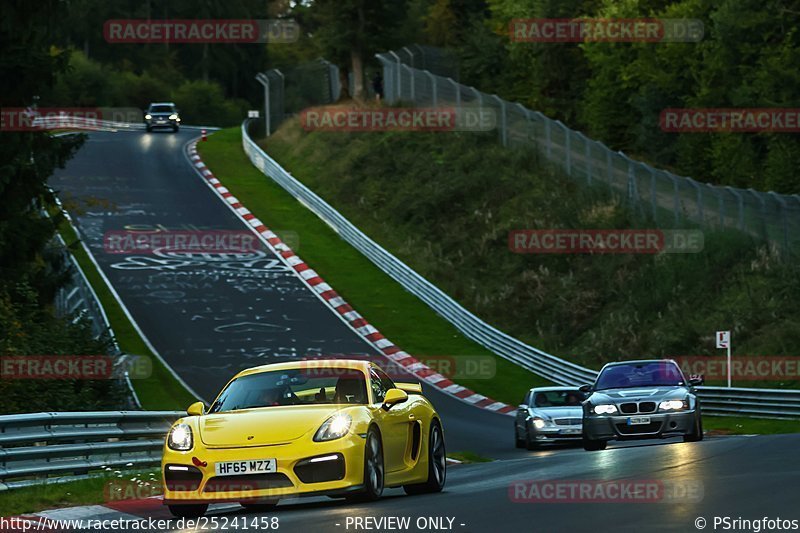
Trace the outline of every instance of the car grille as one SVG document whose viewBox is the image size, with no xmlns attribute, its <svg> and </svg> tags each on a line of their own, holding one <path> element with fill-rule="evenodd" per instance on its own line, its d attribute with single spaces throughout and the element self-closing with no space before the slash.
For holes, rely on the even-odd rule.
<svg viewBox="0 0 800 533">
<path fill-rule="evenodd" d="M 582 418 L 558 418 L 554 420 L 555 424 L 564 426 L 575 425 L 582 425 Z"/>
<path fill-rule="evenodd" d="M 651 413 L 656 411 L 656 403 L 651 401 L 637 403 L 633 402 L 624 403 L 620 405 L 620 411 L 624 414 L 647 413 Z"/>
<path fill-rule="evenodd" d="M 616 426 L 620 434 L 625 435 L 631 435 L 655 433 L 661 430 L 662 422 L 652 422 L 647 424 L 635 425 L 630 426 L 624 423 L 618 424 Z"/>
<path fill-rule="evenodd" d="M 288 477 L 282 473 L 261 473 L 257 474 L 212 477 L 205 486 L 204 492 L 236 492 L 277 488 L 291 487 L 292 483 Z"/>
</svg>

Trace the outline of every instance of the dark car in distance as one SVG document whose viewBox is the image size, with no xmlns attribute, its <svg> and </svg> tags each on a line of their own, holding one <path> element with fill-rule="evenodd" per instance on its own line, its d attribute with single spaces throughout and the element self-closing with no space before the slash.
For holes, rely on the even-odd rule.
<svg viewBox="0 0 800 533">
<path fill-rule="evenodd" d="M 146 129 L 149 132 L 156 128 L 170 128 L 175 132 L 179 131 L 180 121 L 181 121 L 178 110 L 174 103 L 170 102 L 163 102 L 161 103 L 151 103 L 145 112 L 144 117 Z"/>
</svg>

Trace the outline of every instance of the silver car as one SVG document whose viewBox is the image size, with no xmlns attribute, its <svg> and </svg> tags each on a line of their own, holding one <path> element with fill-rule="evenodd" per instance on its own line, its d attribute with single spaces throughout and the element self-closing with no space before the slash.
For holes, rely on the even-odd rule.
<svg viewBox="0 0 800 533">
<path fill-rule="evenodd" d="M 582 434 L 582 403 L 587 395 L 574 387 L 541 387 L 531 389 L 526 395 L 516 414 L 515 427 L 515 443 L 517 448 L 525 448 L 532 450 L 539 448 L 542 444 L 550 442 L 580 442 Z"/>
<path fill-rule="evenodd" d="M 702 376 L 686 378 L 678 365 L 673 360 L 641 360 L 611 363 L 602 368 L 594 385 L 581 387 L 582 391 L 590 393 L 583 410 L 583 446 L 588 451 L 603 450 L 609 440 L 655 439 L 681 435 L 686 442 L 703 440 L 701 408 L 693 386 L 704 383 Z"/>
</svg>

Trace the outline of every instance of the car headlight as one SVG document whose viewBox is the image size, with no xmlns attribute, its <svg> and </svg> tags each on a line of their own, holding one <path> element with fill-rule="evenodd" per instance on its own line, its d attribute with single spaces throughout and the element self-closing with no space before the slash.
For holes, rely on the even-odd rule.
<svg viewBox="0 0 800 533">
<path fill-rule="evenodd" d="M 688 401 L 684 400 L 668 400 L 660 402 L 659 406 L 659 410 L 667 411 L 674 410 L 682 410 L 688 408 Z"/>
<path fill-rule="evenodd" d="M 320 426 L 313 439 L 314 441 L 318 442 L 334 440 L 345 436 L 348 432 L 352 423 L 352 419 L 349 414 L 341 413 L 337 413 L 329 418 Z"/>
<path fill-rule="evenodd" d="M 178 119 L 178 115 L 176 114 L 171 114 L 169 117 L 170 120 L 176 120 Z"/>
<path fill-rule="evenodd" d="M 539 429 L 543 428 L 546 424 L 545 420 L 541 418 L 537 417 L 533 419 L 533 425 L 538 429 Z"/>
<path fill-rule="evenodd" d="M 614 414 L 618 412 L 617 407 L 612 404 L 601 404 L 593 407 L 592 410 L 595 414 Z"/>
<path fill-rule="evenodd" d="M 149 120 L 153 117 L 149 114 L 145 114 L 145 119 L 147 120 Z"/>
<path fill-rule="evenodd" d="M 190 426 L 182 423 L 174 426 L 171 430 L 168 436 L 167 443 L 169 448 L 176 451 L 187 451 L 191 449 L 193 445 L 193 435 Z"/>
</svg>

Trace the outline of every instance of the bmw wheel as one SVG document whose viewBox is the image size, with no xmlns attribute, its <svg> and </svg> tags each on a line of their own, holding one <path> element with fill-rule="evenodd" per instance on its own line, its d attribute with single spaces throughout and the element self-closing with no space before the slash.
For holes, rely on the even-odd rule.
<svg viewBox="0 0 800 533">
<path fill-rule="evenodd" d="M 607 445 L 607 441 L 603 440 L 596 440 L 588 438 L 584 433 L 582 439 L 584 450 L 589 451 L 597 451 L 604 450 Z"/>
<path fill-rule="evenodd" d="M 703 434 L 702 417 L 698 412 L 692 433 L 684 435 L 683 439 L 685 443 L 686 442 L 697 442 L 703 440 Z"/>
<path fill-rule="evenodd" d="M 404 485 L 404 490 L 407 494 L 412 495 L 426 493 L 442 492 L 446 479 L 446 451 L 444 437 L 441 426 L 438 421 L 434 419 L 431 424 L 429 440 L 428 459 L 428 478 L 425 483 L 409 485 Z"/>
</svg>

